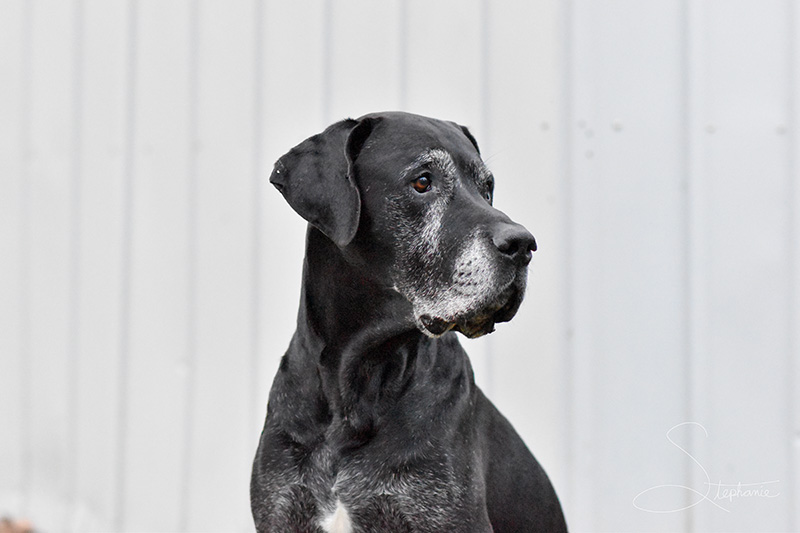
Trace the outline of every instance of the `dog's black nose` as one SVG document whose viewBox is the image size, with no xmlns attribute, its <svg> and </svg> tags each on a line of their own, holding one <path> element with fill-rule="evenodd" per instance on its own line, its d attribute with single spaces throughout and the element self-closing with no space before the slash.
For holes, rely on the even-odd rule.
<svg viewBox="0 0 800 533">
<path fill-rule="evenodd" d="M 492 238 L 494 244 L 499 251 L 504 254 L 511 257 L 514 261 L 526 266 L 531 260 L 533 251 L 536 251 L 537 247 L 535 239 L 531 233 L 526 230 L 523 226 L 516 224 L 505 224 L 496 230 Z"/>
</svg>

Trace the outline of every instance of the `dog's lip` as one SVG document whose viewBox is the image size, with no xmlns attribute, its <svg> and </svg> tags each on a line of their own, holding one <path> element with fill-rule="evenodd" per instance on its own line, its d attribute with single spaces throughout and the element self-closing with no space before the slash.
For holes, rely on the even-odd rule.
<svg viewBox="0 0 800 533">
<path fill-rule="evenodd" d="M 442 335 L 454 327 L 456 323 L 450 322 L 442 318 L 436 317 L 426 314 L 424 314 L 419 317 L 419 322 L 426 332 L 437 337 Z"/>
<path fill-rule="evenodd" d="M 451 330 L 460 332 L 469 338 L 476 338 L 494 332 L 496 323 L 510 321 L 519 309 L 522 299 L 523 289 L 512 283 L 502 290 L 494 303 L 477 312 L 471 312 L 464 315 L 447 319 L 440 317 L 424 314 L 418 317 L 418 324 L 422 331 L 433 337 L 438 337 Z"/>
<path fill-rule="evenodd" d="M 492 333 L 495 329 L 495 321 L 491 318 L 486 319 L 475 321 L 469 321 L 455 324 L 453 329 L 460 332 L 469 338 L 477 338 Z"/>
<path fill-rule="evenodd" d="M 495 322 L 508 322 L 515 316 L 521 305 L 523 298 L 524 289 L 512 285 L 511 291 L 507 298 L 505 298 L 505 304 L 493 314 L 493 318 Z"/>
</svg>

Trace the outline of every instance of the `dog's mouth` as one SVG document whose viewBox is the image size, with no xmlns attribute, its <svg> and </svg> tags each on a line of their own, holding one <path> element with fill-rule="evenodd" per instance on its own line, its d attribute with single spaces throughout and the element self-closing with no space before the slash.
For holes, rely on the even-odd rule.
<svg viewBox="0 0 800 533">
<path fill-rule="evenodd" d="M 510 321 L 519 309 L 524 295 L 524 288 L 513 284 L 507 288 L 490 304 L 477 311 L 469 311 L 460 316 L 449 319 L 433 316 L 426 314 L 420 316 L 417 321 L 421 330 L 430 336 L 437 337 L 442 335 L 451 329 L 460 332 L 469 338 L 477 338 L 493 332 L 497 323 Z"/>
</svg>

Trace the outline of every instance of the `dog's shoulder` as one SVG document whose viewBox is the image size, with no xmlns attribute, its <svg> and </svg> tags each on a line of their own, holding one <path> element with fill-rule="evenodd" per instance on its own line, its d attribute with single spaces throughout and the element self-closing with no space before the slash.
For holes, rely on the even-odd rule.
<svg viewBox="0 0 800 533">
<path fill-rule="evenodd" d="M 561 506 L 548 476 L 511 424 L 479 389 L 476 400 L 475 421 L 479 428 L 480 446 L 486 478 L 486 494 L 489 516 L 496 533 L 521 531 L 557 533 L 567 531 Z"/>
</svg>

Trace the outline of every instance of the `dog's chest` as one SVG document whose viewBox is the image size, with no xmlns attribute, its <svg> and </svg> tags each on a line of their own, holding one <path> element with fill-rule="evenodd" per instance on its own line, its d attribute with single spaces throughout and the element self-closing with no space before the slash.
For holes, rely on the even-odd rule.
<svg viewBox="0 0 800 533">
<path fill-rule="evenodd" d="M 403 505 L 390 495 L 382 495 L 365 499 L 365 501 L 345 503 L 340 499 L 336 499 L 333 509 L 327 508 L 320 515 L 317 523 L 322 532 L 329 533 L 347 533 L 389 531 L 402 533 L 404 532 L 419 531 L 412 526 L 412 518 L 403 509 Z"/>
<path fill-rule="evenodd" d="M 431 475 L 414 471 L 384 470 L 380 468 L 366 468 L 361 464 L 339 470 L 332 478 L 323 471 L 305 470 L 300 476 L 298 471 L 288 476 L 294 483 L 282 475 L 284 482 L 274 484 L 282 487 L 273 493 L 270 531 L 313 531 L 317 533 L 344 533 L 453 531 L 468 530 L 460 527 L 465 518 L 464 512 L 471 507 L 466 500 L 466 491 L 453 483 L 453 478 L 446 475 Z"/>
<path fill-rule="evenodd" d="M 334 510 L 322 519 L 320 524 L 323 530 L 327 533 L 351 533 L 353 528 L 352 524 L 352 520 L 347 509 L 338 498 Z"/>
</svg>

